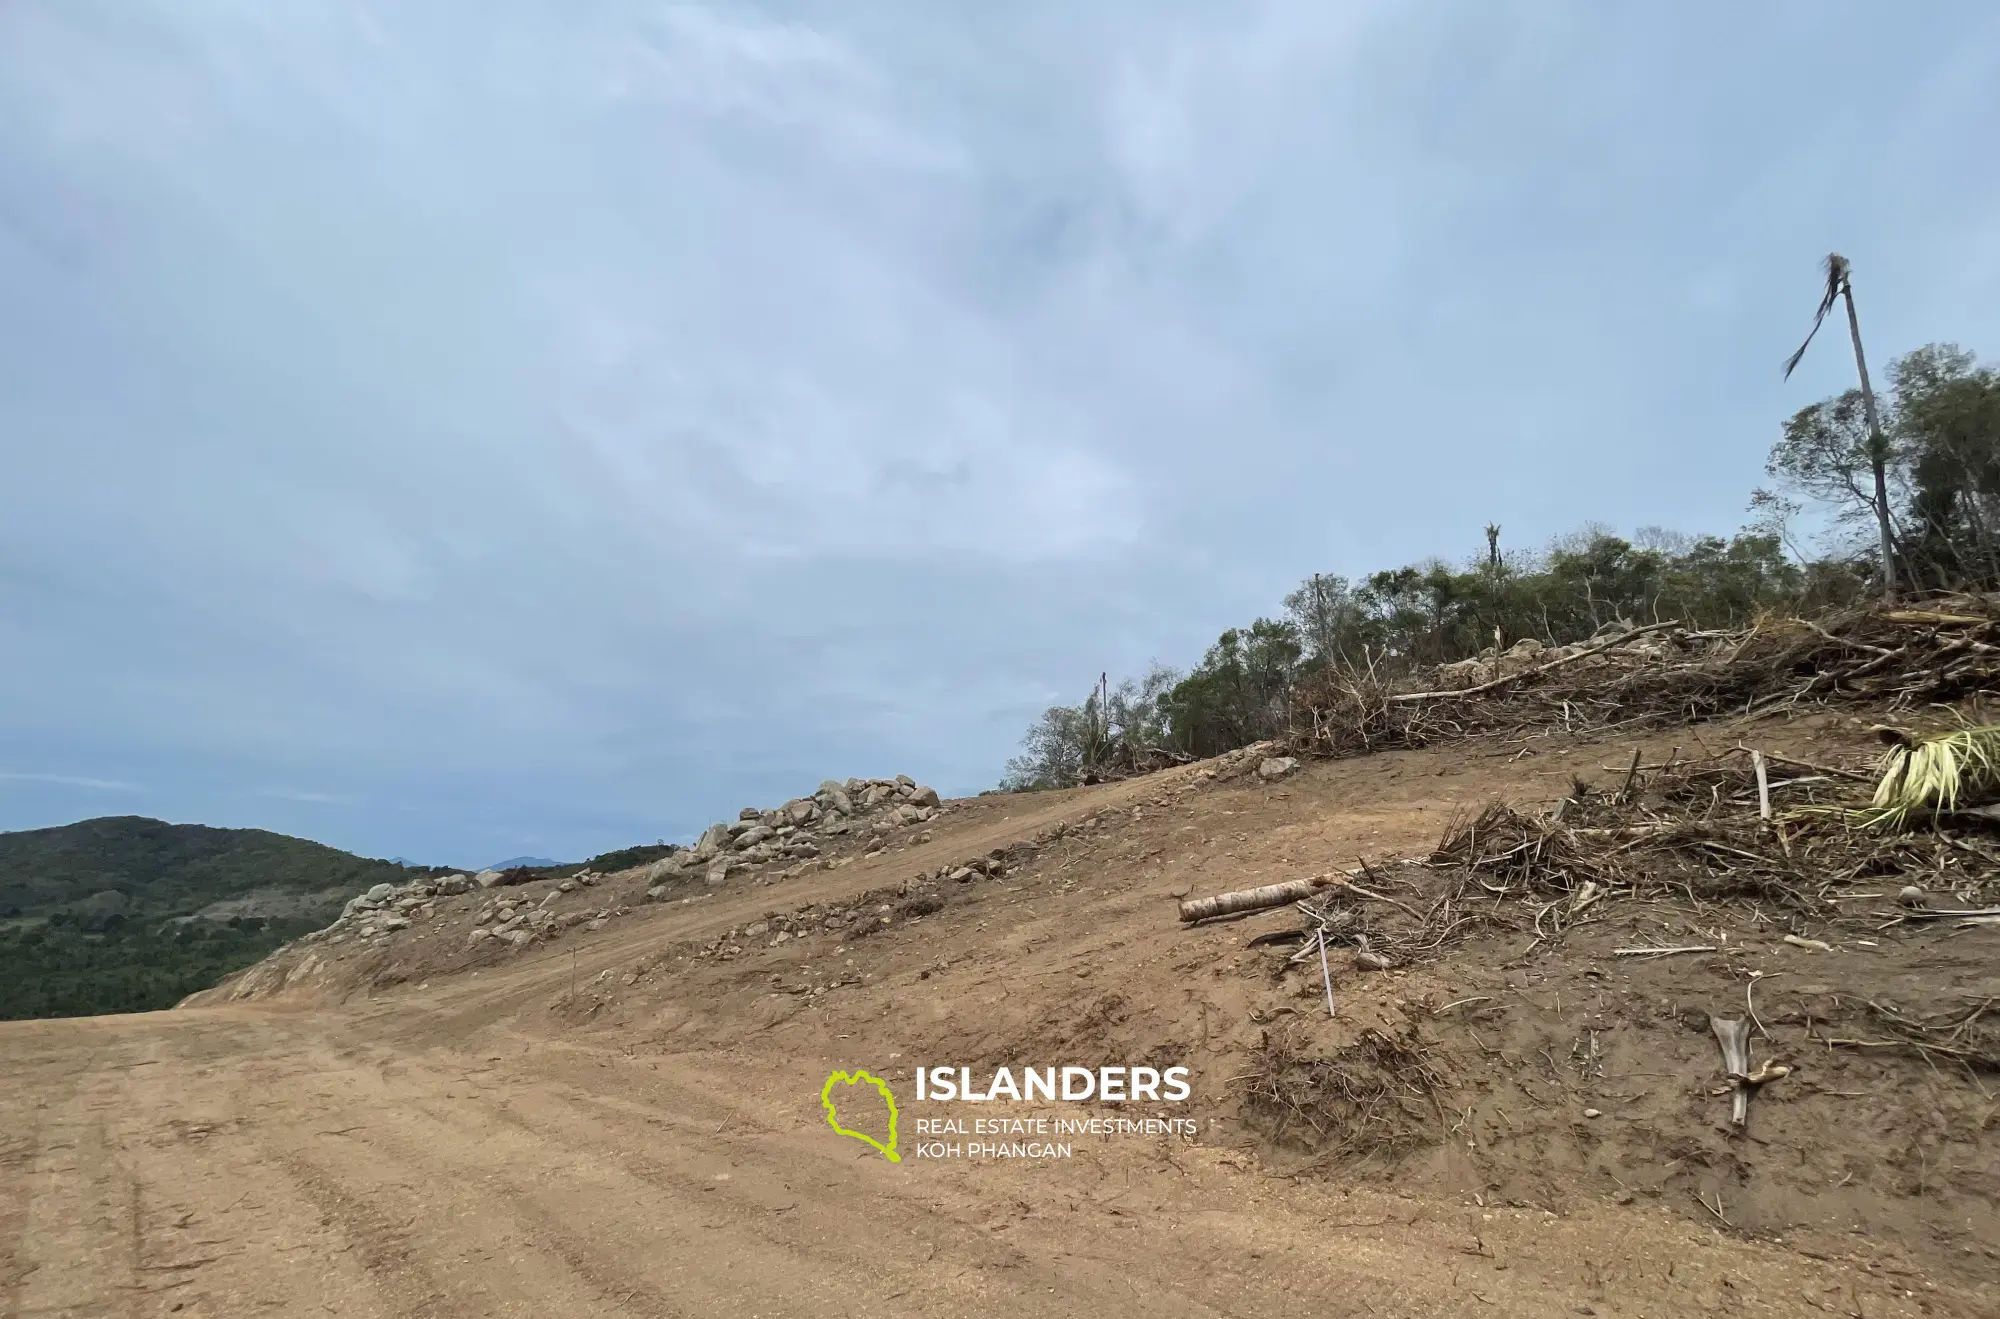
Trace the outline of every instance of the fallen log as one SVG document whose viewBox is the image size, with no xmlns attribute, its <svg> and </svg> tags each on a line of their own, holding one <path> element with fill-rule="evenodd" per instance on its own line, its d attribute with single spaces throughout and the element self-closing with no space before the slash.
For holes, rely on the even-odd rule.
<svg viewBox="0 0 2000 1319">
<path fill-rule="evenodd" d="M 1283 906 L 1308 897 L 1320 889 L 1331 885 L 1335 881 L 1333 876 L 1319 876 L 1180 902 L 1178 911 L 1181 922 L 1194 922 L 1232 914 L 1249 912 Z"/>
<path fill-rule="evenodd" d="M 1968 626 L 1986 623 L 1993 620 L 1978 616 L 1922 610 L 1895 610 L 1882 612 L 1879 617 L 1886 621 L 1904 624 L 1930 624 L 1942 626 Z"/>
<path fill-rule="evenodd" d="M 1178 909 L 1180 921 L 1189 923 L 1283 906 L 1306 898 L 1321 890 L 1331 888 L 1365 900 L 1392 904 L 1421 922 L 1422 914 L 1399 900 L 1354 884 L 1351 876 L 1361 871 L 1331 873 L 1252 889 L 1235 891 L 1181 902 Z"/>
</svg>

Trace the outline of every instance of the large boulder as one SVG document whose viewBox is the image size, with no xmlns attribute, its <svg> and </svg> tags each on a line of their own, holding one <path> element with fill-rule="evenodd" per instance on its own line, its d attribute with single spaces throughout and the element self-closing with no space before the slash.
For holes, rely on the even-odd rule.
<svg viewBox="0 0 2000 1319">
<path fill-rule="evenodd" d="M 478 872 L 474 877 L 474 881 L 480 889 L 487 889 L 501 885 L 505 882 L 502 872 L 488 869 Z"/>
<path fill-rule="evenodd" d="M 1284 756 L 1265 758 L 1259 764 L 1257 770 L 1258 777 L 1267 782 L 1273 782 L 1289 776 L 1299 768 L 1300 763 L 1295 757 Z"/>
<path fill-rule="evenodd" d="M 702 836 L 692 851 L 696 860 L 705 860 L 717 854 L 729 841 L 731 834 L 731 826 L 724 823 L 718 823 L 711 826 Z"/>
<path fill-rule="evenodd" d="M 934 788 L 919 785 L 916 789 L 911 798 L 912 803 L 918 806 L 935 808 L 941 804 L 939 795 Z"/>
<path fill-rule="evenodd" d="M 734 841 L 734 847 L 740 851 L 748 850 L 775 836 L 775 829 L 759 823 L 737 835 Z"/>
</svg>

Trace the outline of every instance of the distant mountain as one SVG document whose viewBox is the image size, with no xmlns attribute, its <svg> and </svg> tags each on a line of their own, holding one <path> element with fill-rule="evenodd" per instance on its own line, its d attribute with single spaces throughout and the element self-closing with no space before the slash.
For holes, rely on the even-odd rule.
<svg viewBox="0 0 2000 1319">
<path fill-rule="evenodd" d="M 0 833 L 0 1019 L 163 1008 L 297 935 L 330 922 L 346 899 L 377 883 L 406 883 L 411 871 L 391 862 L 366 859 L 308 840 L 252 829 L 222 829 L 128 816 L 100 818 L 54 828 Z"/>
<path fill-rule="evenodd" d="M 532 869 L 555 867 L 563 863 L 546 858 L 522 856 L 493 863 L 483 869 L 498 870 L 506 870 L 519 867 L 526 867 Z"/>
</svg>

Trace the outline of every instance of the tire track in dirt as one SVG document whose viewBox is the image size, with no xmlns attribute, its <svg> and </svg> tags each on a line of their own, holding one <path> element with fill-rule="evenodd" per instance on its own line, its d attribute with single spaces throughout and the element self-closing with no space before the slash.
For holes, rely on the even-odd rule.
<svg viewBox="0 0 2000 1319">
<path fill-rule="evenodd" d="M 83 1055 L 58 1083 L 63 1091 L 56 1103 L 38 1099 L 34 1147 L 25 1182 L 10 1314 L 76 1316 L 80 1319 L 142 1314 L 139 1260 L 139 1207 L 134 1180 L 120 1159 L 107 1114 L 130 1052 L 112 1028 L 91 1022 L 83 1028 Z"/>
<path fill-rule="evenodd" d="M 7 1107 L 0 1109 L 0 1316 L 10 1319 L 25 1312 L 23 1297 L 29 1277 L 44 1267 L 44 1262 L 33 1258 L 29 1230 L 39 1172 L 46 1171 L 45 1157 L 56 1153 L 49 1150 L 50 1114 L 68 1112 L 90 1071 L 95 1055 L 88 1049 L 48 1047 L 59 1031 L 76 1032 L 66 1025 L 49 1029 L 40 1023 L 8 1023 L 0 1028 L 0 1047 L 13 1061 Z"/>
<path fill-rule="evenodd" d="M 422 1218 L 476 1219 L 468 1236 L 489 1254 L 503 1257 L 511 1293 L 534 1297 L 541 1313 L 633 1312 L 679 1315 L 776 1314 L 801 1312 L 800 1281 L 786 1253 L 728 1232 L 711 1203 L 696 1194 L 674 1196 L 632 1174 L 627 1155 L 567 1138 L 561 1111 L 525 1117 L 514 1107 L 534 1085 L 510 1086 L 504 1100 L 470 1099 L 451 1105 L 442 1078 L 415 1065 L 393 1083 L 366 1071 L 344 1071 L 340 1110 L 355 1114 L 369 1158 L 345 1160 L 337 1167 L 309 1150 L 301 1155 L 327 1174 L 343 1181 L 365 1176 L 354 1164 L 377 1162 L 419 1175 L 422 1196 L 399 1196 L 390 1186 L 373 1186 L 380 1203 L 397 1203 L 399 1215 L 416 1209 Z M 729 1277 L 710 1277 L 718 1259 Z"/>
</svg>

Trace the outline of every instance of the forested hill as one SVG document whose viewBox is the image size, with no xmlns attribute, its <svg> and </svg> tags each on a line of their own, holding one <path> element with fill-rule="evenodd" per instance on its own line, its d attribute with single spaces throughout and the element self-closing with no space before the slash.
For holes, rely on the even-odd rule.
<svg viewBox="0 0 2000 1319">
<path fill-rule="evenodd" d="M 124 815 L 29 831 L 0 833 L 0 1019 L 163 1008 L 297 934 L 327 923 L 347 898 L 378 883 L 407 881 L 412 871 L 391 862 L 365 859 L 316 842 L 254 829 L 222 829 Z"/>
</svg>

